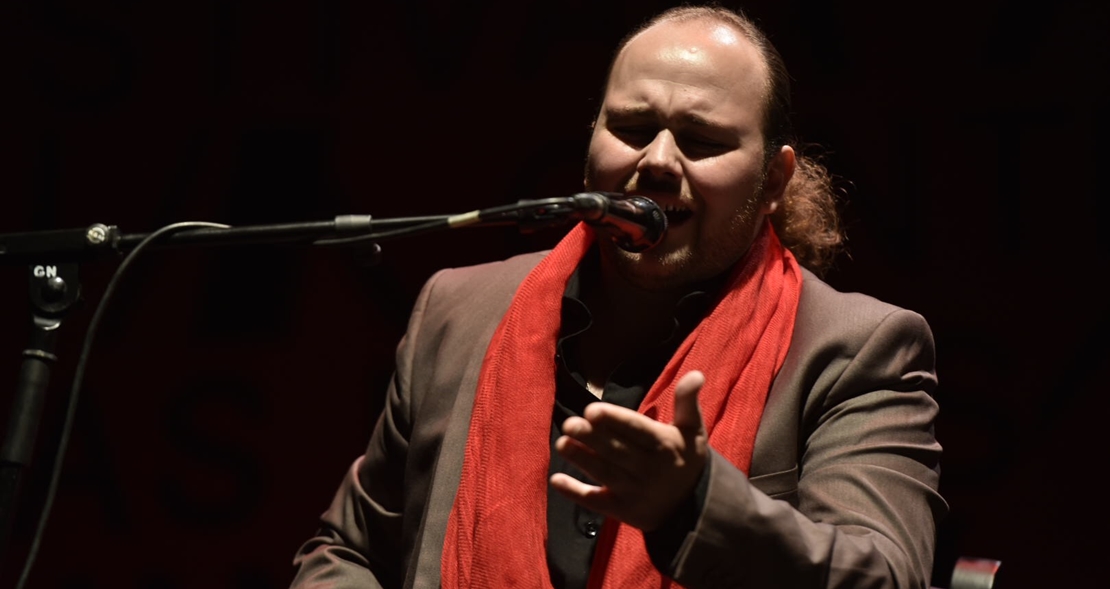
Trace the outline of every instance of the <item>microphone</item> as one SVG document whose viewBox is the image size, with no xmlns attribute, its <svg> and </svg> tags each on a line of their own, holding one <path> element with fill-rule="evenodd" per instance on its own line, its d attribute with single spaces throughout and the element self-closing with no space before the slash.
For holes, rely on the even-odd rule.
<svg viewBox="0 0 1110 589">
<path fill-rule="evenodd" d="M 662 239 L 668 227 L 667 219 L 660 205 L 645 197 L 636 195 L 626 198 L 623 194 L 614 192 L 583 192 L 572 196 L 533 200 L 521 200 L 514 204 L 482 209 L 440 218 L 433 218 L 430 225 L 418 225 L 417 229 L 424 231 L 443 227 L 452 228 L 479 225 L 493 225 L 514 224 L 527 231 L 574 219 L 582 221 L 606 233 L 612 242 L 625 251 L 639 253 L 657 245 Z"/>
<path fill-rule="evenodd" d="M 583 192 L 570 197 L 575 216 L 590 225 L 605 232 L 616 245 L 625 251 L 636 253 L 644 251 L 656 245 L 662 240 L 667 228 L 667 218 L 659 205 L 646 197 L 638 196 L 625 197 L 621 193 L 603 192 Z"/>
</svg>

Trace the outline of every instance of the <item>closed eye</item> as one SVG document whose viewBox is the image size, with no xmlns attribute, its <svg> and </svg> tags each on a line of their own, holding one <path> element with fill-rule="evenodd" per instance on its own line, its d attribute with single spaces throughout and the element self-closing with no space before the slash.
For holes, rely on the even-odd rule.
<svg viewBox="0 0 1110 589">
<path fill-rule="evenodd" d="M 649 126 L 617 126 L 609 128 L 611 133 L 623 142 L 633 147 L 641 148 L 651 143 L 654 139 L 658 132 L 658 128 Z"/>
<path fill-rule="evenodd" d="M 700 132 L 678 132 L 675 137 L 678 148 L 690 159 L 701 159 L 722 154 L 735 149 L 736 145 Z M 660 127 L 653 124 L 628 123 L 608 126 L 610 133 L 630 147 L 638 149 L 644 148 L 653 142 L 661 131 Z"/>
<path fill-rule="evenodd" d="M 730 144 L 709 138 L 698 136 L 678 136 L 678 142 L 679 148 L 689 157 L 693 159 L 699 159 L 722 154 L 735 148 Z"/>
</svg>

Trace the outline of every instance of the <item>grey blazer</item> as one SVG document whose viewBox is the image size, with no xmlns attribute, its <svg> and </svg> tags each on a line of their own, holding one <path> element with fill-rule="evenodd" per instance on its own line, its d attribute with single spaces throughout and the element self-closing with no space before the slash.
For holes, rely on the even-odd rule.
<svg viewBox="0 0 1110 589">
<path fill-rule="evenodd" d="M 929 587 L 937 523 L 948 510 L 938 491 L 940 447 L 934 436 L 934 346 L 930 329 L 921 316 L 863 295 L 838 292 L 806 271 L 791 346 L 769 394 L 756 441 L 749 477 L 714 452 L 705 508 L 666 573 L 687 588 Z M 364 455 L 352 462 L 330 507 L 321 515 L 321 529 L 296 553 L 294 588 L 389 587 L 432 589 L 439 587 L 441 555 L 447 521 L 458 484 L 475 388 L 485 350 L 519 283 L 543 256 L 538 252 L 478 266 L 438 271 L 424 286 L 397 351 L 396 369 L 384 408 Z"/>
</svg>

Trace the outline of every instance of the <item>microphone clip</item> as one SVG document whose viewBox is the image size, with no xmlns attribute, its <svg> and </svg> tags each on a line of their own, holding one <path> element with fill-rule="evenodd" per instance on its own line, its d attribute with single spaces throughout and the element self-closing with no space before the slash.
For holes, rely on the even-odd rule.
<svg viewBox="0 0 1110 589">
<path fill-rule="evenodd" d="M 512 213 L 513 220 L 521 233 L 533 233 L 540 230 L 565 224 L 578 219 L 576 206 L 572 200 L 564 198 L 552 198 L 539 200 L 521 200 L 517 202 L 516 208 Z"/>
<path fill-rule="evenodd" d="M 647 250 L 660 242 L 667 229 L 667 219 L 662 209 L 653 201 L 647 198 L 635 195 L 626 197 L 620 193 L 602 192 L 587 192 L 571 196 L 577 210 L 577 216 L 590 225 L 603 231 L 619 247 L 627 252 L 637 253 Z"/>
</svg>

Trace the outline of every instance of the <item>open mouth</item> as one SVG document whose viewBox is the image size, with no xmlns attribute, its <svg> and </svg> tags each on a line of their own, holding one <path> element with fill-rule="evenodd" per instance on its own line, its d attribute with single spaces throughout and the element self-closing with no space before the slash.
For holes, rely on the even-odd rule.
<svg viewBox="0 0 1110 589">
<path fill-rule="evenodd" d="M 684 223 L 692 217 L 693 213 L 691 210 L 682 207 L 672 206 L 665 206 L 663 209 L 668 222 L 668 226 L 672 227 L 680 225 Z"/>
</svg>

